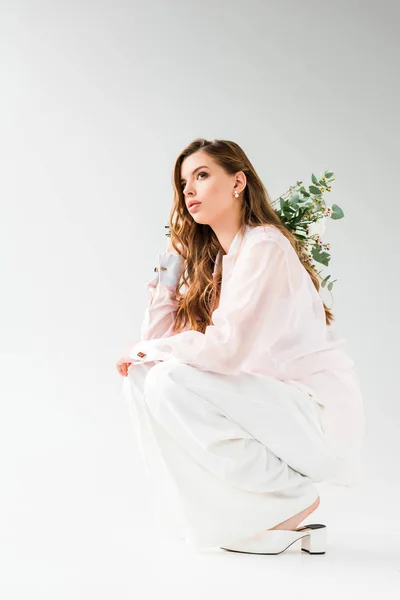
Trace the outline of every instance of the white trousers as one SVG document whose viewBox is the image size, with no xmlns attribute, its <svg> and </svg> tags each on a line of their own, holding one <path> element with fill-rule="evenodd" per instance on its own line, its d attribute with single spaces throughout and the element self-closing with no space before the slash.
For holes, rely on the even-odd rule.
<svg viewBox="0 0 400 600">
<path fill-rule="evenodd" d="M 196 549 L 222 545 L 274 526 L 309 507 L 319 496 L 315 483 L 327 479 L 337 472 L 340 464 L 325 448 L 321 416 L 324 407 L 305 391 L 266 375 L 246 373 L 233 376 L 204 371 L 176 360 L 171 360 L 132 364 L 124 381 L 123 389 L 152 490 L 158 523 Z"/>
</svg>

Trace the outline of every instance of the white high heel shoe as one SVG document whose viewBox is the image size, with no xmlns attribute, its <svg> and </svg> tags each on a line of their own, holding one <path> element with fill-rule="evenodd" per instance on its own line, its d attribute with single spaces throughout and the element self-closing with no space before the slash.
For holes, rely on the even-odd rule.
<svg viewBox="0 0 400 600">
<path fill-rule="evenodd" d="M 259 554 L 279 554 L 283 552 L 297 541 L 301 540 L 301 550 L 308 552 L 310 554 L 325 554 L 327 537 L 326 533 L 327 529 L 325 524 L 308 524 L 293 530 L 265 530 L 246 538 L 232 542 L 221 548 L 225 550 L 237 552 Z"/>
</svg>

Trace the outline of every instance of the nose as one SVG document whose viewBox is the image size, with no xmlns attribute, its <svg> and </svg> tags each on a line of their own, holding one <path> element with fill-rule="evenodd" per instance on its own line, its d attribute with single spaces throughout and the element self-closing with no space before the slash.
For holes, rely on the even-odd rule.
<svg viewBox="0 0 400 600">
<path fill-rule="evenodd" d="M 194 198 L 194 194 L 193 191 L 188 191 L 186 194 L 186 203 L 190 202 L 188 201 Z"/>
</svg>

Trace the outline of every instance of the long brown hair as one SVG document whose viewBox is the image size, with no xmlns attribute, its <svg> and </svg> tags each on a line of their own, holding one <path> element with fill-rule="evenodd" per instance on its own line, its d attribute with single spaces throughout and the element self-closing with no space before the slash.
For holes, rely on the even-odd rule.
<svg viewBox="0 0 400 600">
<path fill-rule="evenodd" d="M 212 324 L 212 313 L 219 304 L 222 276 L 222 264 L 220 263 L 213 279 L 213 270 L 218 251 L 225 253 L 213 230 L 209 225 L 196 223 L 187 209 L 181 184 L 181 166 L 184 159 L 190 155 L 200 150 L 210 156 L 229 174 L 234 174 L 239 171 L 243 171 L 247 180 L 243 193 L 241 208 L 240 227 L 243 232 L 244 226 L 275 225 L 288 239 L 297 253 L 301 262 L 309 274 L 316 289 L 320 290 L 320 281 L 316 272 L 305 260 L 297 239 L 281 220 L 273 207 L 268 193 L 250 161 L 239 145 L 233 141 L 216 139 L 210 141 L 203 138 L 196 138 L 177 157 L 173 171 L 174 200 L 169 219 L 169 230 L 173 247 L 183 256 L 184 260 L 181 278 L 176 287 L 176 296 L 179 302 L 175 317 L 174 332 L 187 328 L 204 333 L 207 326 Z M 327 326 L 335 319 L 328 307 L 323 302 Z M 180 292 L 182 285 L 187 289 L 183 295 Z M 180 249 L 177 244 L 182 244 Z"/>
</svg>

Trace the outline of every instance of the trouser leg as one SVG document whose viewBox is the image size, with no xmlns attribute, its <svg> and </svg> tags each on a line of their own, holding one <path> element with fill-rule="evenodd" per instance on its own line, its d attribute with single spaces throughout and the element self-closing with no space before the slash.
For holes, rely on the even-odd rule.
<svg viewBox="0 0 400 600">
<path fill-rule="evenodd" d="M 261 417 L 269 420 L 268 430 L 272 439 L 271 409 L 260 414 L 256 410 L 261 402 L 260 390 L 265 395 L 265 382 L 252 378 L 223 378 L 174 361 L 137 364 L 132 366 L 127 384 L 127 392 L 136 407 L 140 406 L 142 416 L 135 422 L 143 440 L 144 425 L 148 426 L 143 454 L 154 458 L 154 448 L 158 448 L 157 461 L 153 460 L 151 467 L 156 481 L 159 472 L 168 473 L 174 482 L 175 505 L 183 514 L 187 541 L 196 546 L 218 544 L 261 529 L 272 527 L 309 506 L 318 496 L 318 492 L 309 477 L 291 467 L 250 431 Z M 247 425 L 245 429 L 226 414 L 227 406 L 238 421 Z M 216 406 L 220 402 L 224 403 L 225 413 Z M 253 402 L 245 405 L 249 392 Z M 296 437 L 289 442 L 296 445 L 300 439 Z M 291 389 L 291 393 L 302 395 L 299 391 Z M 257 385 L 253 389 L 249 383 L 255 381 Z M 156 463 L 164 468 L 157 471 Z"/>
<path fill-rule="evenodd" d="M 131 373 L 124 380 L 123 391 L 128 407 L 139 451 L 141 455 L 151 492 L 151 498 L 158 523 L 171 535 L 176 538 L 185 538 L 185 525 L 183 521 L 183 512 L 180 503 L 179 492 L 176 488 L 175 481 L 165 462 L 164 449 L 166 444 L 174 445 L 174 442 L 165 431 L 154 419 L 149 410 L 144 394 L 144 384 L 149 371 L 156 363 L 151 361 L 140 365 L 135 365 L 134 377 Z"/>
<path fill-rule="evenodd" d="M 233 377 L 203 371 L 177 361 L 171 360 L 156 365 L 146 378 L 145 389 L 147 404 L 154 418 L 197 460 L 218 477 L 238 487 L 252 491 L 270 491 L 281 490 L 297 485 L 301 476 L 307 477 L 316 482 L 323 481 L 338 469 L 341 463 L 326 450 L 323 432 L 318 414 L 323 408 L 305 393 L 278 380 L 263 375 L 243 374 Z"/>
</svg>

